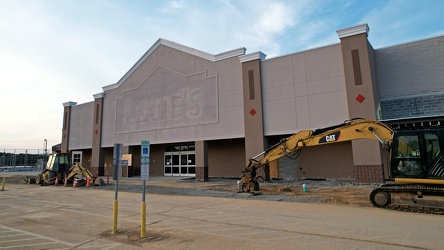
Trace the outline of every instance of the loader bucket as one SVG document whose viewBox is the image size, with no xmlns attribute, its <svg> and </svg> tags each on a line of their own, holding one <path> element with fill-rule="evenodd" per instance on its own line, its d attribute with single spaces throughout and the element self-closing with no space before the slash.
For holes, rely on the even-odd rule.
<svg viewBox="0 0 444 250">
<path fill-rule="evenodd" d="M 74 178 L 81 179 L 86 181 L 89 177 L 93 183 L 95 179 L 91 172 L 85 168 L 80 165 L 80 163 L 75 163 L 66 173 L 66 177 L 69 181 L 73 181 Z"/>
</svg>

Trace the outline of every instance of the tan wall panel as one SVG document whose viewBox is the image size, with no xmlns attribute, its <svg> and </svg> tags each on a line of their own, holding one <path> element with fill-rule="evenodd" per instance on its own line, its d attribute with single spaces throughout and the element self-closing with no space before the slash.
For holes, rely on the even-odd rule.
<svg viewBox="0 0 444 250">
<path fill-rule="evenodd" d="M 82 160 L 81 165 L 89 170 L 91 170 L 91 163 L 92 151 L 90 150 L 82 150 Z M 98 174 L 93 172 L 91 173 L 95 176 Z"/>
<path fill-rule="evenodd" d="M 322 94 L 341 91 L 345 91 L 346 87 L 345 86 L 345 81 L 344 76 L 336 76 L 338 77 L 333 77 L 311 81 L 307 83 L 307 94 L 310 95 Z"/>
<path fill-rule="evenodd" d="M 162 53 L 164 54 L 163 61 L 163 66 L 173 69 L 185 75 L 187 75 L 192 74 L 196 72 L 195 64 L 195 60 L 196 56 L 180 51 L 176 49 L 165 46 L 161 46 L 163 49 Z"/>
<path fill-rule="evenodd" d="M 264 108 L 264 131 L 271 131 L 267 128 L 273 128 L 273 131 L 283 133 L 290 133 L 294 130 L 289 130 L 289 126 L 293 128 L 297 127 L 297 123 L 296 118 L 297 118 L 296 107 L 293 99 L 284 99 L 269 102 Z M 278 110 L 286 110 L 286 112 L 275 112 Z"/>
<path fill-rule="evenodd" d="M 270 178 L 279 178 L 279 168 L 278 161 L 274 161 L 269 163 L 270 169 Z"/>
<path fill-rule="evenodd" d="M 355 165 L 380 165 L 381 163 L 381 154 L 380 143 L 376 141 L 364 140 L 360 140 L 358 141 L 354 141 L 352 142 L 353 148 L 353 155 L 357 156 L 358 154 L 359 156 L 360 157 L 355 157 Z"/>
<path fill-rule="evenodd" d="M 313 95 L 308 97 L 308 104 L 310 119 L 310 123 L 311 127 L 316 128 L 325 127 L 334 125 L 339 124 L 343 122 L 348 119 L 348 112 L 346 98 L 346 91 L 339 91 L 337 92 L 333 92 L 322 94 Z"/>
<path fill-rule="evenodd" d="M 303 96 L 301 97 L 297 97 L 296 100 L 296 119 L 297 127 L 300 129 L 311 129 L 310 117 L 309 102 L 308 103 L 309 97 L 307 96 Z"/>
<path fill-rule="evenodd" d="M 94 102 L 85 103 L 71 107 L 71 118 L 69 140 L 69 150 L 92 148 L 92 139 L 94 115 Z"/>
<path fill-rule="evenodd" d="M 326 78 L 335 77 L 343 75 L 344 70 L 342 62 L 341 45 L 333 45 L 330 46 L 312 50 L 305 52 L 305 63 L 306 75 L 307 81 L 313 81 Z"/>
<path fill-rule="evenodd" d="M 354 169 L 352 152 L 351 154 L 352 147 L 350 142 L 343 142 L 332 144 L 312 147 L 303 149 L 299 158 L 297 158 L 298 166 L 299 167 L 296 172 L 297 178 L 331 178 L 352 179 Z"/>
<path fill-rule="evenodd" d="M 245 167 L 245 144 L 243 139 L 235 139 L 231 140 L 208 141 L 208 157 L 209 177 L 233 177 L 237 178 L 241 176 L 241 172 Z"/>
<path fill-rule="evenodd" d="M 163 50 L 160 47 L 159 49 L 154 51 L 135 71 L 131 73 L 131 74 L 126 80 L 124 84 L 119 88 L 121 91 L 133 89 L 139 87 L 147 78 L 150 75 L 157 69 L 159 64 L 158 61 L 159 50 L 161 51 Z"/>
<path fill-rule="evenodd" d="M 293 73 L 293 79 L 295 84 L 302 83 L 306 83 L 307 81 L 306 69 L 305 60 L 305 53 L 303 52 L 301 53 L 299 53 L 292 55 Z"/>
<path fill-rule="evenodd" d="M 263 89 L 264 129 L 264 135 L 270 135 L 294 133 L 302 129 L 306 129 L 329 126 L 333 124 L 341 123 L 349 118 L 345 90 L 346 88 L 342 60 L 341 45 L 333 45 L 290 55 L 266 60 L 262 62 Z"/>
<path fill-rule="evenodd" d="M 266 88 L 272 88 L 282 86 L 290 85 L 294 82 L 293 75 L 293 69 L 292 56 L 283 56 L 285 57 L 280 57 L 264 61 L 262 64 L 262 81 L 267 83 Z"/>
</svg>

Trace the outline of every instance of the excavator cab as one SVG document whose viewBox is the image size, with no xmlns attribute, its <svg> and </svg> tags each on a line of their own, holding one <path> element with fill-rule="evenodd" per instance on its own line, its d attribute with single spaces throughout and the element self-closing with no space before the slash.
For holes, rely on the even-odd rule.
<svg viewBox="0 0 444 250">
<path fill-rule="evenodd" d="M 426 130 L 410 130 L 397 132 L 393 138 L 391 162 L 391 173 L 393 178 L 407 178 L 430 179 L 444 179 L 444 161 L 443 157 L 444 139 L 444 132 L 440 129 L 428 129 Z"/>
</svg>

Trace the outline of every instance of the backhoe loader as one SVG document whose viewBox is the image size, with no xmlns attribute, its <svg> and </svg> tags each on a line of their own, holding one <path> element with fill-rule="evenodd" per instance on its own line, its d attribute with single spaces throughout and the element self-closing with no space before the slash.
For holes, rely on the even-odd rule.
<svg viewBox="0 0 444 250">
<path fill-rule="evenodd" d="M 314 130 L 304 130 L 282 140 L 258 155 L 250 159 L 247 165 L 242 172 L 242 176 L 239 185 L 244 192 L 258 192 L 260 188 L 256 171 L 260 168 L 267 167 L 269 163 L 285 156 L 292 158 L 297 158 L 303 148 L 308 147 L 360 139 L 369 139 L 379 141 L 384 149 L 388 150 L 390 157 L 390 172 L 386 183 L 372 191 L 370 195 L 370 202 L 377 207 L 387 207 L 405 210 L 440 214 L 444 214 L 444 160 L 443 156 L 444 142 L 444 124 L 439 123 L 426 127 L 403 129 L 394 129 L 385 123 L 371 120 L 354 119 L 335 126 Z"/>
<path fill-rule="evenodd" d="M 64 153 L 54 153 L 49 155 L 47 163 L 45 168 L 35 176 L 26 176 L 24 180 L 27 184 L 36 183 L 42 185 L 50 185 L 55 184 L 55 182 L 63 183 L 65 180 L 71 183 L 74 179 L 78 179 L 80 186 L 85 183 L 88 177 L 93 184 L 96 179 L 90 171 L 80 165 L 80 163 L 75 163 L 71 167 L 70 154 Z"/>
</svg>

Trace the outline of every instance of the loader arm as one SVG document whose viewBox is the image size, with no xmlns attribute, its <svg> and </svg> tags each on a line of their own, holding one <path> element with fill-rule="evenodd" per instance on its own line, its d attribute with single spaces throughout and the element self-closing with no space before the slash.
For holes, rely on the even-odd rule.
<svg viewBox="0 0 444 250">
<path fill-rule="evenodd" d="M 89 178 L 93 183 L 95 178 L 92 173 L 87 169 L 83 167 L 78 163 L 75 163 L 66 173 L 66 179 L 71 180 L 77 175 L 79 175 L 83 177 L 81 178 L 87 179 Z"/>
<path fill-rule="evenodd" d="M 385 149 L 389 149 L 393 136 L 394 132 L 392 128 L 385 124 L 377 121 L 369 120 L 351 120 L 335 126 L 314 130 L 303 130 L 289 137 L 283 139 L 279 142 L 258 155 L 250 159 L 246 167 L 243 172 L 243 177 L 241 181 L 242 189 L 251 189 L 247 186 L 254 186 L 255 191 L 259 191 L 259 186 L 256 179 L 256 170 L 284 156 L 292 158 L 298 158 L 302 148 L 321 145 L 360 139 L 369 139 L 379 141 Z M 259 159 L 260 155 L 264 157 Z"/>
</svg>

